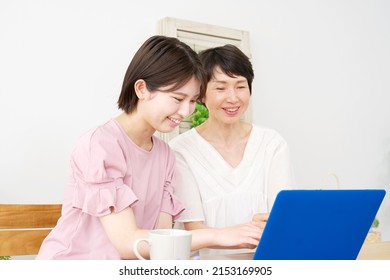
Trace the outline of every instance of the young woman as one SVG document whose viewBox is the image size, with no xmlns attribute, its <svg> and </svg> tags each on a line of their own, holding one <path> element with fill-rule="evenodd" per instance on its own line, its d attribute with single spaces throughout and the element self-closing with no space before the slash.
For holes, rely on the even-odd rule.
<svg viewBox="0 0 390 280">
<path fill-rule="evenodd" d="M 170 146 L 175 150 L 177 162 L 177 174 L 175 184 L 178 196 L 182 201 L 186 208 L 178 220 L 177 226 L 184 225 L 187 230 L 197 229 L 214 229 L 225 234 L 248 223 L 255 224 L 262 230 L 265 225 L 274 200 L 279 190 L 292 187 L 292 174 L 287 143 L 276 131 L 251 124 L 241 120 L 248 107 L 252 90 L 252 83 L 254 76 L 252 66 L 247 56 L 235 46 L 225 45 L 200 52 L 200 59 L 206 71 L 208 84 L 205 97 L 201 99 L 209 111 L 209 118 L 201 125 L 176 137 L 170 142 Z M 200 251 L 200 256 L 243 252 L 243 250 L 224 250 L 204 249 Z M 240 248 L 238 245 L 229 248 Z"/>
<path fill-rule="evenodd" d="M 135 240 L 142 237 L 147 237 L 148 230 L 158 228 L 171 228 L 173 220 L 184 210 L 183 206 L 174 195 L 174 187 L 172 183 L 175 171 L 175 157 L 168 145 L 153 135 L 155 131 L 170 132 L 187 116 L 193 112 L 196 100 L 203 97 L 206 85 L 205 75 L 197 54 L 188 46 L 176 39 L 162 36 L 153 36 L 142 45 L 133 58 L 127 70 L 118 102 L 118 107 L 123 110 L 122 114 L 93 129 L 81 137 L 71 157 L 71 172 L 61 215 L 57 225 L 43 242 L 37 259 L 136 259 L 132 247 Z M 193 238 L 193 249 L 208 246 L 213 237 L 200 230 Z M 148 256 L 148 247 L 144 244 L 138 248 L 144 256 Z M 241 237 L 228 241 L 234 243 L 243 241 Z M 259 234 L 255 231 L 251 231 L 254 241 Z"/>
</svg>

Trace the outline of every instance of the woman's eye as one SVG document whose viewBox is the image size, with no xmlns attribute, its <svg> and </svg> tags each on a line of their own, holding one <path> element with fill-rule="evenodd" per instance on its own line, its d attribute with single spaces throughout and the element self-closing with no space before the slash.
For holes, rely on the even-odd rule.
<svg viewBox="0 0 390 280">
<path fill-rule="evenodd" d="M 181 102 L 183 99 L 175 97 L 173 97 L 176 101 Z"/>
<path fill-rule="evenodd" d="M 219 88 L 215 88 L 220 91 L 224 90 L 224 88 L 223 88 L 217 87 Z"/>
</svg>

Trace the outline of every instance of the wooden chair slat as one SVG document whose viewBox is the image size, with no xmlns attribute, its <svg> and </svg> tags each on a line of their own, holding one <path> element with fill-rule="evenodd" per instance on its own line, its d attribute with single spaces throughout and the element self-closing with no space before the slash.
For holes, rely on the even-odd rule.
<svg viewBox="0 0 390 280">
<path fill-rule="evenodd" d="M 58 219 L 61 214 L 61 204 L 46 204 L 48 205 L 40 204 L 0 204 L 0 229 L 3 228 L 50 228 L 56 225 Z"/>
<path fill-rule="evenodd" d="M 61 204 L 0 204 L 0 256 L 36 255 L 39 251 L 41 245 L 45 237 L 49 234 L 51 230 L 56 224 L 61 215 Z"/>
<path fill-rule="evenodd" d="M 0 230 L 0 240 L 3 240 L 0 244 L 0 256 L 6 256 L 29 255 L 34 255 L 38 253 L 41 245 L 44 239 L 49 233 L 52 230 L 49 229 L 45 230 Z"/>
</svg>

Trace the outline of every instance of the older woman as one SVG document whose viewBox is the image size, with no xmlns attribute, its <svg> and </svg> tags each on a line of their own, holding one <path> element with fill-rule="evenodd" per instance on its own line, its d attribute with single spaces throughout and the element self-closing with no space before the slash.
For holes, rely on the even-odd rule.
<svg viewBox="0 0 390 280">
<path fill-rule="evenodd" d="M 202 101 L 209 111 L 209 118 L 202 124 L 174 138 L 170 143 L 176 154 L 176 194 L 184 204 L 186 209 L 177 221 L 188 230 L 207 228 L 212 228 L 226 232 L 237 229 L 238 225 L 250 223 L 264 228 L 270 209 L 279 190 L 292 188 L 292 171 L 287 143 L 276 131 L 246 122 L 242 118 L 248 107 L 252 90 L 252 83 L 254 76 L 252 65 L 248 57 L 232 44 L 209 49 L 200 52 L 200 59 L 206 71 L 208 82 L 206 94 Z M 201 249 L 200 255 L 210 255 L 242 252 L 243 250 L 228 250 L 225 246 L 223 251 L 214 249 Z M 228 249 L 238 248 L 233 246 Z"/>
</svg>

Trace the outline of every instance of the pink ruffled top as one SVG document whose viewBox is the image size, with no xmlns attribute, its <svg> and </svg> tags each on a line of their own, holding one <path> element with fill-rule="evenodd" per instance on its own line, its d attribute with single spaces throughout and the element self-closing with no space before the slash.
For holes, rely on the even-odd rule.
<svg viewBox="0 0 390 280">
<path fill-rule="evenodd" d="M 112 119 L 103 125 L 85 134 L 80 140 L 71 157 L 71 172 L 62 210 L 62 215 L 57 225 L 44 241 L 36 259 L 121 259 L 119 254 L 109 240 L 100 222 L 99 217 L 109 214 L 112 206 L 115 212 L 119 212 L 128 207 L 132 208 L 139 228 L 146 229 L 155 229 L 159 212 L 165 212 L 172 215 L 175 219 L 184 209 L 182 205 L 173 194 L 174 188 L 171 183 L 174 175 L 174 167 L 175 161 L 174 154 L 166 143 L 153 136 L 153 148 L 149 151 L 145 151 L 132 142 L 116 120 Z"/>
</svg>

